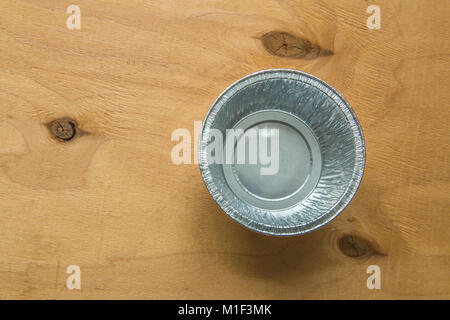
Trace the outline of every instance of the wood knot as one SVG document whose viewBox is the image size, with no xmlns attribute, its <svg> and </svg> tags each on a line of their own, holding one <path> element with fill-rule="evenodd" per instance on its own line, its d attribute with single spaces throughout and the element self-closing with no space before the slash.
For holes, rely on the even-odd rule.
<svg viewBox="0 0 450 320">
<path fill-rule="evenodd" d="M 64 119 L 57 119 L 53 121 L 48 124 L 47 125 L 48 128 L 52 137 L 60 141 L 66 142 L 71 140 L 76 136 L 77 132 L 77 125 L 76 121 L 66 118 L 62 118 Z"/>
<path fill-rule="evenodd" d="M 268 52 L 274 55 L 284 57 L 304 59 L 313 59 L 322 56 L 332 55 L 332 52 L 324 49 L 317 45 L 312 44 L 309 40 L 289 34 L 289 33 L 277 31 L 272 31 L 262 36 L 261 41 Z"/>
<path fill-rule="evenodd" d="M 341 237 L 338 242 L 339 248 L 343 254 L 349 257 L 357 258 L 370 255 L 375 252 L 373 248 L 369 242 L 357 236 L 353 235 L 346 235 Z"/>
</svg>

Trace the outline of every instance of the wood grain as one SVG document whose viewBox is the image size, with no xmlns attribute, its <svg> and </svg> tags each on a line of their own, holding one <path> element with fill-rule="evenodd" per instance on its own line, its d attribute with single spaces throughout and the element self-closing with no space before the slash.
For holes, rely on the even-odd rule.
<svg viewBox="0 0 450 320">
<path fill-rule="evenodd" d="M 340 298 L 450 298 L 449 133 L 450 70 L 449 1 L 353 0 L 315 1 L 311 0 L 247 1 L 78 1 L 82 17 L 81 31 L 66 29 L 68 1 L 44 0 L 17 1 L 0 0 L 0 243 L 0 297 L 5 299 L 218 298 L 286 299 Z M 252 72 L 269 68 L 291 68 L 306 71 L 323 79 L 340 91 L 353 107 L 363 127 L 367 146 L 366 172 L 357 195 L 347 209 L 327 226 L 301 237 L 274 238 L 248 231 L 220 212 L 201 181 L 198 165 L 173 165 L 171 133 L 179 127 L 193 132 L 194 121 L 202 120 L 214 99 L 232 82 Z M 272 31 L 292 36 L 284 46 L 285 54 L 272 54 L 261 40 Z M 57 141 L 55 133 L 67 137 L 67 129 L 52 131 L 47 125 L 58 119 L 75 120 L 77 135 L 68 141 Z M 381 7 L 381 30 L 366 29 L 366 7 L 373 3 Z M 81 290 L 66 289 L 67 265 L 80 265 L 82 274 Z M 381 267 L 381 290 L 368 290 L 366 268 L 373 263 Z M 297 49 L 297 40 L 333 54 L 306 56 Z"/>
</svg>

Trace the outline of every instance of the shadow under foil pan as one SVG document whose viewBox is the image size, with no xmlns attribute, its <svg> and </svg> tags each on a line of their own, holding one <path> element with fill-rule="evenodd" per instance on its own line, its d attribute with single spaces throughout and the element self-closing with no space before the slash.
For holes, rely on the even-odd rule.
<svg viewBox="0 0 450 320">
<path fill-rule="evenodd" d="M 297 235 L 313 230 L 329 222 L 345 208 L 356 192 L 363 175 L 365 159 L 365 146 L 361 127 L 351 107 L 337 91 L 320 79 L 303 72 L 285 69 L 272 69 L 251 74 L 234 83 L 223 92 L 212 105 L 204 121 L 200 135 L 199 156 L 200 169 L 208 191 L 225 213 L 243 225 L 255 231 L 273 235 Z M 251 143 L 245 144 L 255 136 L 257 149 L 253 149 Z M 217 144 L 218 132 L 223 139 L 221 144 Z M 238 160 L 240 150 L 243 155 L 244 162 Z M 249 161 L 256 150 L 255 162 Z M 219 150 L 223 155 L 217 162 Z"/>
</svg>

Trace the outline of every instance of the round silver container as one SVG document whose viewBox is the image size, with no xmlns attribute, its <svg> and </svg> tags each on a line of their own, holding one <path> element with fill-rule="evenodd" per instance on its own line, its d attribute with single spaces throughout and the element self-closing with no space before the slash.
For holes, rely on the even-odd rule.
<svg viewBox="0 0 450 320">
<path fill-rule="evenodd" d="M 255 231 L 273 235 L 297 235 L 313 230 L 329 222 L 345 208 L 356 192 L 363 175 L 365 159 L 365 146 L 361 127 L 351 107 L 337 91 L 320 79 L 303 72 L 285 69 L 272 69 L 251 74 L 239 80 L 226 89 L 212 105 L 204 121 L 200 135 L 199 157 L 200 169 L 208 191 L 225 213 L 241 224 Z M 266 153 L 255 152 L 262 157 L 255 162 L 249 162 L 251 147 L 243 147 L 246 162 L 237 162 L 235 154 L 225 161 L 231 150 L 237 153 L 239 139 L 252 131 L 256 133 L 256 141 L 266 140 Z M 230 129 L 243 134 L 234 136 L 229 135 Z M 223 152 L 222 160 L 217 162 L 219 151 Z M 276 151 L 277 157 L 267 161 Z M 228 150 L 227 139 L 232 147 Z M 218 144 L 219 137 L 224 139 Z M 265 145 L 258 143 L 258 148 Z"/>
</svg>

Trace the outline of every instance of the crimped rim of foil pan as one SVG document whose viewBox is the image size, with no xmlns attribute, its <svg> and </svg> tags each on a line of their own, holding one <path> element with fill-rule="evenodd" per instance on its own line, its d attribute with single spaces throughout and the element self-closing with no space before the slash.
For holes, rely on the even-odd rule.
<svg viewBox="0 0 450 320">
<path fill-rule="evenodd" d="M 363 175 L 365 164 L 365 142 L 361 126 L 353 110 L 341 94 L 330 85 L 317 77 L 301 71 L 289 69 L 267 69 L 250 74 L 233 83 L 221 93 L 211 106 L 205 118 L 200 133 L 199 152 L 199 164 L 202 177 L 210 194 L 223 211 L 233 219 L 249 229 L 265 234 L 281 236 L 296 235 L 312 231 L 326 224 L 335 218 L 349 203 L 357 191 Z M 327 157 L 324 157 L 320 179 L 314 189 L 308 196 L 298 203 L 282 210 L 269 210 L 255 207 L 244 201 L 234 194 L 222 176 L 222 168 L 212 167 L 208 162 L 208 152 L 207 147 L 210 142 L 210 132 L 216 123 L 230 120 L 226 112 L 227 104 L 243 90 L 251 90 L 252 86 L 265 86 L 261 92 L 270 91 L 273 81 L 283 81 L 279 86 L 291 84 L 301 89 L 302 93 L 290 91 L 287 93 L 293 93 L 299 101 L 304 101 L 311 109 L 317 111 L 312 115 L 303 116 L 311 123 L 312 130 L 318 139 L 320 145 L 338 154 L 343 153 L 329 141 L 339 140 L 341 130 L 345 133 L 348 144 L 341 149 L 348 147 L 347 158 L 327 162 Z M 327 134 L 318 124 L 315 132 L 314 126 L 321 121 L 330 128 L 331 132 L 340 134 Z M 293 113 L 300 112 L 302 106 L 298 104 L 287 111 Z M 269 99 L 280 92 L 269 92 Z M 341 166 L 348 168 L 340 173 Z M 339 180 L 340 176 L 346 176 L 347 181 L 343 178 Z M 323 118 L 314 120 L 317 115 Z"/>
</svg>

